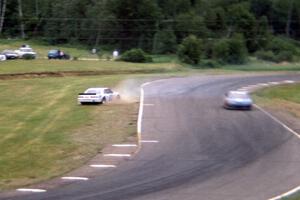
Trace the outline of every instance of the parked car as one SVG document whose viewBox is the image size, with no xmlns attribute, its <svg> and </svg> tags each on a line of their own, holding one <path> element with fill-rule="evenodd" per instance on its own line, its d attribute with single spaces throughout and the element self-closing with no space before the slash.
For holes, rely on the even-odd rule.
<svg viewBox="0 0 300 200">
<path fill-rule="evenodd" d="M 11 50 L 5 50 L 1 53 L 5 55 L 7 59 L 17 59 L 19 57 L 17 53 L 15 51 Z"/>
<path fill-rule="evenodd" d="M 35 59 L 36 57 L 36 52 L 34 52 L 32 48 L 28 47 L 22 47 L 20 48 L 14 52 L 18 54 L 19 58 L 31 59 Z"/>
<path fill-rule="evenodd" d="M 251 110 L 252 108 L 253 101 L 252 100 L 248 93 L 243 91 L 230 91 L 226 93 L 224 99 L 224 108 L 229 109 L 236 109 Z"/>
<path fill-rule="evenodd" d="M 109 101 L 111 101 L 115 99 L 120 99 L 120 94 L 117 92 L 112 91 L 110 88 L 98 87 L 96 88 L 91 88 L 87 89 L 84 93 L 79 93 L 78 98 L 78 102 L 79 104 L 94 103 L 100 104 L 105 103 Z"/>
<path fill-rule="evenodd" d="M 66 60 L 70 59 L 70 55 L 67 54 L 60 50 L 50 50 L 48 53 L 48 59 L 66 59 Z"/>
<path fill-rule="evenodd" d="M 5 61 L 7 59 L 5 55 L 4 54 L 0 54 L 0 61 Z"/>
</svg>

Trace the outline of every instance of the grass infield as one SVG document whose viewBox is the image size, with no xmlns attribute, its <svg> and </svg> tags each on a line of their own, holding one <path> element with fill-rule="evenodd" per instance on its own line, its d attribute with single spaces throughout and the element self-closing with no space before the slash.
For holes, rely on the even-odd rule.
<svg viewBox="0 0 300 200">
<path fill-rule="evenodd" d="M 35 183 L 53 177 L 58 176 L 78 167 L 89 160 L 102 149 L 105 144 L 124 141 L 129 136 L 135 134 L 136 130 L 136 122 L 138 107 L 137 103 L 120 103 L 90 106 L 81 106 L 77 104 L 77 93 L 81 92 L 91 86 L 114 86 L 124 77 L 118 76 L 103 76 L 99 77 L 93 76 L 91 77 L 75 77 L 17 80 L 12 80 L 0 81 L 0 108 L 1 112 L 0 121 L 0 190 L 8 189 Z"/>
<path fill-rule="evenodd" d="M 288 85 L 284 85 L 273 87 L 267 88 L 259 91 L 255 93 L 255 98 L 258 102 L 259 104 L 275 111 L 279 111 L 283 112 L 288 113 L 294 117 L 299 118 L 300 118 L 300 85 L 299 83 L 297 84 Z"/>
</svg>

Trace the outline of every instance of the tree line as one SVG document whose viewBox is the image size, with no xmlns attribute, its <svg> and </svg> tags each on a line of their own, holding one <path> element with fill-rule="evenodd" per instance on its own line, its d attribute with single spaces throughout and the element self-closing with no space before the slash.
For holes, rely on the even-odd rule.
<svg viewBox="0 0 300 200">
<path fill-rule="evenodd" d="M 22 38 L 26 39 L 39 38 L 53 44 L 66 43 L 80 43 L 95 47 L 102 46 L 109 46 L 125 50 L 132 48 L 140 48 L 149 52 L 160 53 L 169 53 L 176 52 L 177 46 L 188 36 L 192 35 L 204 41 L 206 45 L 227 38 L 234 37 L 238 34 L 243 37 L 249 52 L 255 52 L 265 47 L 272 36 L 281 35 L 296 40 L 300 40 L 300 0 L 294 0 L 8 0 L 0 0 L 0 33 L 3 38 Z"/>
</svg>

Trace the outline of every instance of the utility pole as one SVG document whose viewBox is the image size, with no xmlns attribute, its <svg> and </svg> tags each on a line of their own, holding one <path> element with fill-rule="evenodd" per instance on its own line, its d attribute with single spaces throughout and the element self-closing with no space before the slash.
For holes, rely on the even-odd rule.
<svg viewBox="0 0 300 200">
<path fill-rule="evenodd" d="M 0 8 L 1 10 L 1 14 L 0 18 L 1 16 L 0 21 L 0 34 L 1 34 L 3 30 L 3 26 L 5 18 L 6 6 L 7 0 L 2 0 L 1 3 L 2 3 Z"/>
<path fill-rule="evenodd" d="M 35 0 L 35 5 L 36 17 L 39 17 L 39 7 L 38 0 Z"/>
<path fill-rule="evenodd" d="M 24 30 L 25 28 L 23 20 L 23 15 L 22 4 L 22 0 L 18 0 L 18 8 L 20 21 L 20 25 L 21 37 L 23 40 L 25 37 L 25 30 Z"/>
<path fill-rule="evenodd" d="M 294 4 L 294 0 L 290 0 L 288 13 L 286 26 L 286 30 L 285 30 L 287 38 L 288 37 L 290 37 L 291 31 L 292 16 L 293 12 L 294 5 L 292 4 Z"/>
</svg>

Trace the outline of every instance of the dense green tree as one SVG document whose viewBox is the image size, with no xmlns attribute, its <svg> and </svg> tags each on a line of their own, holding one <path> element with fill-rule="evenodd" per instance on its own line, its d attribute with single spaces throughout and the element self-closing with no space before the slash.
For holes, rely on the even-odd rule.
<svg viewBox="0 0 300 200">
<path fill-rule="evenodd" d="M 152 49 L 152 40 L 157 28 L 157 22 L 159 18 L 159 9 L 157 5 L 154 1 L 150 0 L 111 0 L 110 4 L 113 14 L 115 15 L 118 22 L 119 29 L 117 34 L 119 35 L 120 43 L 122 49 L 128 49 L 133 47 L 137 47 L 149 50 Z"/>
<path fill-rule="evenodd" d="M 241 64 L 246 62 L 247 56 L 247 50 L 243 36 L 240 34 L 236 34 L 231 38 L 225 38 L 220 40 L 216 42 L 214 47 L 213 50 L 213 55 L 215 59 L 220 61 L 221 62 L 231 64 Z"/>
<path fill-rule="evenodd" d="M 243 34 L 249 52 L 253 53 L 258 50 L 265 49 L 271 35 L 284 35 L 288 38 L 300 40 L 300 0 L 188 0 L 93 0 L 0 0 L 0 32 L 2 37 L 12 37 L 43 38 L 52 43 L 68 43 L 72 42 L 81 43 L 94 47 L 106 45 L 115 48 L 128 49 L 139 47 L 146 51 L 165 52 L 172 52 L 175 46 L 191 34 L 195 35 L 204 41 L 206 57 L 212 57 L 212 47 L 218 38 L 230 38 L 237 33 Z"/>
<path fill-rule="evenodd" d="M 169 28 L 170 29 L 165 29 L 157 32 L 154 37 L 153 46 L 153 52 L 156 53 L 160 54 L 163 53 L 172 53 L 176 52 L 177 43 L 176 38 L 176 37 L 173 30 Z"/>
<path fill-rule="evenodd" d="M 205 18 L 205 21 L 206 27 L 213 31 L 214 33 L 218 32 L 216 33 L 222 34 L 226 28 L 226 17 L 224 9 L 220 7 L 216 8 L 210 9 L 206 12 Z"/>
<path fill-rule="evenodd" d="M 161 10 L 161 13 L 165 19 L 172 19 L 176 18 L 178 14 L 189 12 L 191 8 L 191 2 L 186 0 L 157 0 L 157 4 Z"/>
<path fill-rule="evenodd" d="M 251 6 L 251 10 L 254 15 L 259 18 L 259 17 L 266 16 L 270 16 L 272 11 L 272 0 L 251 0 L 250 2 Z"/>
<path fill-rule="evenodd" d="M 201 60 L 202 48 L 202 41 L 195 36 L 193 35 L 191 35 L 189 36 L 183 40 L 183 42 L 179 45 L 177 53 L 180 60 L 185 63 L 192 64 L 199 64 L 200 60 Z"/>
<path fill-rule="evenodd" d="M 204 22 L 204 18 L 195 14 L 196 13 L 187 13 L 179 15 L 178 16 L 176 19 L 175 30 L 177 37 L 179 40 L 180 41 L 191 34 L 198 36 L 196 37 L 204 38 L 208 36 L 209 34 Z"/>
<path fill-rule="evenodd" d="M 257 37 L 256 30 L 257 32 L 257 27 L 256 20 L 253 14 L 251 14 L 249 10 L 249 6 L 246 2 L 241 4 L 235 4 L 229 7 L 228 12 L 228 23 L 230 28 L 228 33 L 228 37 L 229 36 L 234 33 L 242 33 L 246 39 L 246 43 L 248 48 L 250 52 L 252 52 L 256 50 L 256 46 L 254 41 L 256 41 Z"/>
</svg>

